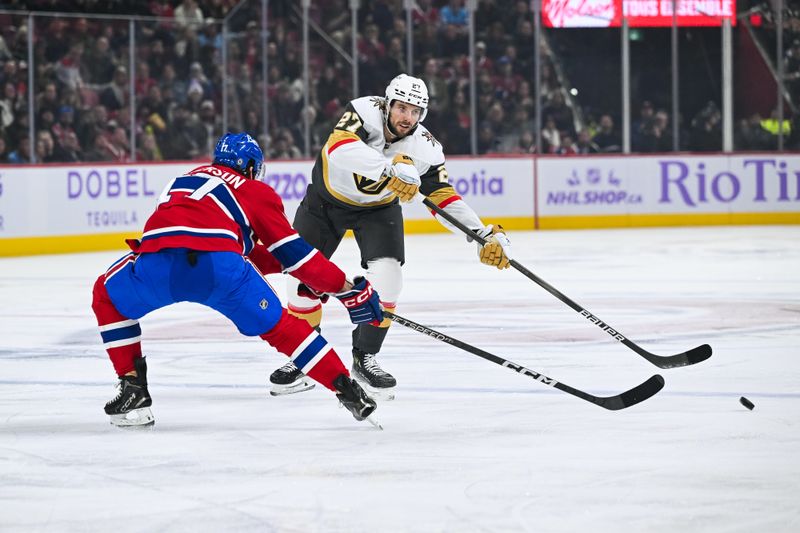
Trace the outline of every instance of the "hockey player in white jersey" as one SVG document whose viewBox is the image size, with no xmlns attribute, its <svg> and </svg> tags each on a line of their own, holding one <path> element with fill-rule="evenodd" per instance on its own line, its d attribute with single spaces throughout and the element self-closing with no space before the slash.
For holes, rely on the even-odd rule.
<svg viewBox="0 0 800 533">
<path fill-rule="evenodd" d="M 390 312 L 395 310 L 402 285 L 401 267 L 405 260 L 402 210 L 399 201 L 411 201 L 419 192 L 488 241 L 477 251 L 481 262 L 501 269 L 509 267 L 511 245 L 501 226 L 484 224 L 449 183 L 442 146 L 421 123 L 427 114 L 428 94 L 424 81 L 401 73 L 389 83 L 384 97 L 372 96 L 352 100 L 317 157 L 312 173 L 312 181 L 296 214 L 293 225 L 302 238 L 330 258 L 348 229 L 353 230 L 367 278 L 379 293 L 383 307 Z M 392 321 L 385 319 L 379 326 L 359 325 L 353 332 L 353 376 L 377 397 L 388 400 L 394 397 L 395 378 L 380 367 L 376 359 Z M 288 281 L 289 312 L 319 328 L 322 312 L 321 299 L 297 282 Z M 314 385 L 290 362 L 270 375 L 273 396 L 311 389 Z M 437 215 L 439 222 L 456 234 L 461 232 Z"/>
</svg>

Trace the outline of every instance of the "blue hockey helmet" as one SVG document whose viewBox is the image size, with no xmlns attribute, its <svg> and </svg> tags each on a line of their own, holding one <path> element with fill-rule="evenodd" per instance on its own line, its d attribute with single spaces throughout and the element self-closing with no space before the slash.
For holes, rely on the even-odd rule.
<svg viewBox="0 0 800 533">
<path fill-rule="evenodd" d="M 263 164 L 264 158 L 263 153 L 256 140 L 246 133 L 234 133 L 228 132 L 219 139 L 215 147 L 213 163 L 223 165 L 233 169 L 241 173 L 247 177 L 256 178 L 260 174 Z M 252 176 L 248 170 L 252 166 Z"/>
</svg>

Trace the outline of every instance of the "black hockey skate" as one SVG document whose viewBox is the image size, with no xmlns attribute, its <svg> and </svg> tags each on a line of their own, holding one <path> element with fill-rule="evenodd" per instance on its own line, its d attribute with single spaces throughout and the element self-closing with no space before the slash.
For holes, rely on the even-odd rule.
<svg viewBox="0 0 800 533">
<path fill-rule="evenodd" d="M 105 411 L 110 417 L 111 424 L 120 427 L 141 427 L 154 425 L 154 417 L 150 408 L 152 401 L 147 386 L 147 370 L 145 358 L 141 357 L 134 362 L 137 376 L 123 376 L 119 378 L 118 389 L 118 395 L 105 405 Z"/>
<path fill-rule="evenodd" d="M 366 394 L 356 381 L 348 377 L 344 374 L 340 374 L 333 382 L 334 388 L 338 391 L 336 394 L 338 400 L 353 416 L 358 421 L 366 420 L 381 430 L 382 428 L 379 423 L 371 416 L 377 407 L 376 402 Z"/>
<path fill-rule="evenodd" d="M 369 393 L 379 399 L 387 401 L 394 399 L 394 389 L 396 385 L 396 380 L 392 375 L 385 371 L 380 367 L 375 359 L 375 355 L 364 352 L 354 347 L 353 352 L 353 359 L 352 374 L 354 378 L 360 382 Z"/>
<path fill-rule="evenodd" d="M 272 386 L 269 394 L 277 396 L 302 392 L 314 388 L 315 383 L 297 368 L 291 360 L 271 374 L 269 379 Z"/>
</svg>

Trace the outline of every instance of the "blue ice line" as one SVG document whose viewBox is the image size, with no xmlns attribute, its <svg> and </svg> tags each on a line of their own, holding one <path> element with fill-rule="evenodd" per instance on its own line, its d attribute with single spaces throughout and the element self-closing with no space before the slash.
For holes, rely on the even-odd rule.
<svg viewBox="0 0 800 533">
<path fill-rule="evenodd" d="M 403 387 L 398 390 L 417 393 L 471 393 L 516 394 L 562 394 L 553 389 L 519 388 L 454 387 Z M 730 397 L 747 396 L 767 398 L 794 399 L 800 399 L 800 392 L 788 392 L 784 393 L 751 391 L 672 391 L 664 390 L 661 395 L 685 397 Z M 265 380 L 264 384 L 247 384 L 169 383 L 158 383 L 158 388 L 165 388 L 178 389 L 182 388 L 201 389 L 268 389 L 269 385 Z M 37 386 L 88 386 L 109 388 L 114 382 L 48 381 L 0 380 L 0 385 Z M 606 390 L 586 389 L 596 395 L 607 395 L 620 394 L 623 390 Z"/>
</svg>

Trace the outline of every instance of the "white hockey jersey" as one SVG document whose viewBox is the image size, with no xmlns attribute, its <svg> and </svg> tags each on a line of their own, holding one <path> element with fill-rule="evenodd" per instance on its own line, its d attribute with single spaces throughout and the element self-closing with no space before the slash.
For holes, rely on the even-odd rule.
<svg viewBox="0 0 800 533">
<path fill-rule="evenodd" d="M 485 228 L 478 216 L 461 198 L 449 183 L 442 146 L 422 124 L 418 125 L 411 135 L 389 143 L 384 136 L 384 115 L 385 97 L 370 96 L 352 100 L 323 147 L 316 161 L 312 174 L 312 184 L 323 196 L 339 205 L 361 210 L 387 205 L 397 201 L 396 195 L 387 189 L 388 178 L 386 172 L 396 154 L 403 154 L 411 158 L 421 177 L 420 193 L 457 218 L 471 229 L 479 230 Z M 452 231 L 460 232 L 444 220 L 437 216 L 438 220 Z"/>
</svg>

